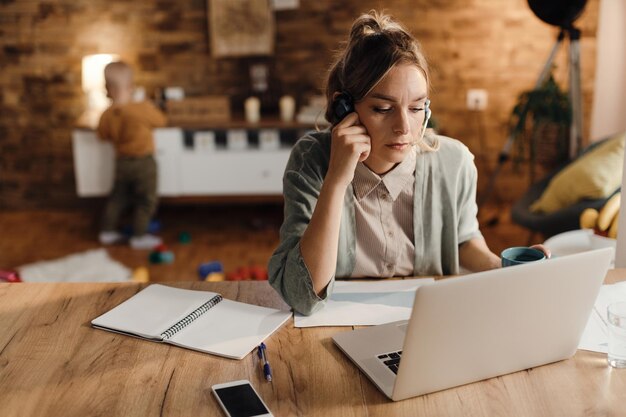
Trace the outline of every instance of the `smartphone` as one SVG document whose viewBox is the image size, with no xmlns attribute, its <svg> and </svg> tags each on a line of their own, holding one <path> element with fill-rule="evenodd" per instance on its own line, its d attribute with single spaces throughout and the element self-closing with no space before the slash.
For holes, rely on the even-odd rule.
<svg viewBox="0 0 626 417">
<path fill-rule="evenodd" d="M 213 385 L 212 390 L 225 414 L 229 417 L 254 417 L 258 416 L 267 417 L 273 417 L 268 408 L 254 389 L 248 380 L 240 380 L 236 381 Z"/>
</svg>

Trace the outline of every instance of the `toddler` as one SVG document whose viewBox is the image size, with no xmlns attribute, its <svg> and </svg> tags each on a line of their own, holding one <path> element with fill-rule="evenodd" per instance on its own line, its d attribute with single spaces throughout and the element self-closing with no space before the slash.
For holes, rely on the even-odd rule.
<svg viewBox="0 0 626 417">
<path fill-rule="evenodd" d="M 125 209 L 131 208 L 133 213 L 133 235 L 130 240 L 131 247 L 135 249 L 151 249 L 162 243 L 160 238 L 148 233 L 149 222 L 156 209 L 157 203 L 157 165 L 154 157 L 153 128 L 166 126 L 166 116 L 148 101 L 132 102 L 133 82 L 132 67 L 121 61 L 108 64 L 104 71 L 107 92 L 107 96 L 112 100 L 112 104 L 101 116 L 97 130 L 99 138 L 112 142 L 116 155 L 115 175 L 113 187 L 104 211 L 99 239 L 102 244 L 109 245 L 123 240 L 123 235 L 117 231 L 119 217 Z"/>
</svg>

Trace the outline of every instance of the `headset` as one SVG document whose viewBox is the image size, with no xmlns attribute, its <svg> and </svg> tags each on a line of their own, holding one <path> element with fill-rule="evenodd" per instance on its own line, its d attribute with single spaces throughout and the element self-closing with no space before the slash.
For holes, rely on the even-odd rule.
<svg viewBox="0 0 626 417">
<path fill-rule="evenodd" d="M 335 125 L 341 121 L 349 114 L 355 111 L 354 101 L 351 95 L 345 91 L 341 91 L 333 101 L 332 106 L 332 112 L 333 118 L 332 123 Z M 426 99 L 424 103 L 424 109 L 425 115 L 423 123 L 422 130 L 420 137 L 420 141 L 422 140 L 426 130 L 427 125 L 432 113 L 430 107 L 430 100 Z"/>
<path fill-rule="evenodd" d="M 333 100 L 332 107 L 333 120 L 331 121 L 333 124 L 337 124 L 343 120 L 347 115 L 355 111 L 354 105 L 354 101 L 351 95 L 347 92 L 344 91 L 339 93 L 335 99 Z"/>
<path fill-rule="evenodd" d="M 432 112 L 430 108 L 430 99 L 426 99 L 424 103 L 424 109 L 425 115 L 423 123 L 422 130 L 420 138 L 420 142 L 423 139 L 429 120 L 431 116 Z"/>
</svg>

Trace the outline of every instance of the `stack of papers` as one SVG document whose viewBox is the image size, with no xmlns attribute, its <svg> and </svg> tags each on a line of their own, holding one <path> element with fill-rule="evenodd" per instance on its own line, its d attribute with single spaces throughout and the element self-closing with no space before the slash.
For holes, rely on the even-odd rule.
<svg viewBox="0 0 626 417">
<path fill-rule="evenodd" d="M 608 347 L 608 337 L 607 308 L 609 304 L 622 301 L 626 302 L 626 281 L 614 284 L 602 286 L 593 308 L 585 330 L 579 344 L 579 349 L 587 350 L 596 352 L 607 353 Z"/>
<path fill-rule="evenodd" d="M 310 316 L 295 314 L 294 319 L 294 327 L 341 326 L 366 325 L 377 325 L 402 320 L 409 320 L 415 296 L 415 292 L 418 287 L 425 284 L 434 282 L 434 278 L 421 278 L 419 279 L 369 281 L 336 281 L 333 293 L 329 298 L 324 308 Z"/>
</svg>

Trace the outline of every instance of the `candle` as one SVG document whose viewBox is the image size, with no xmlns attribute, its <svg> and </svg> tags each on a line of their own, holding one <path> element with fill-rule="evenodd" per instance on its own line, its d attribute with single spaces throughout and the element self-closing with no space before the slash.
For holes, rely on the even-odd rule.
<svg viewBox="0 0 626 417">
<path fill-rule="evenodd" d="M 250 97 L 245 100 L 244 107 L 246 121 L 250 123 L 258 123 L 260 119 L 260 100 L 256 97 Z"/>
<path fill-rule="evenodd" d="M 281 120 L 285 122 L 289 122 L 293 120 L 295 112 L 295 99 L 291 96 L 285 95 L 280 98 L 279 104 L 280 110 Z"/>
</svg>

